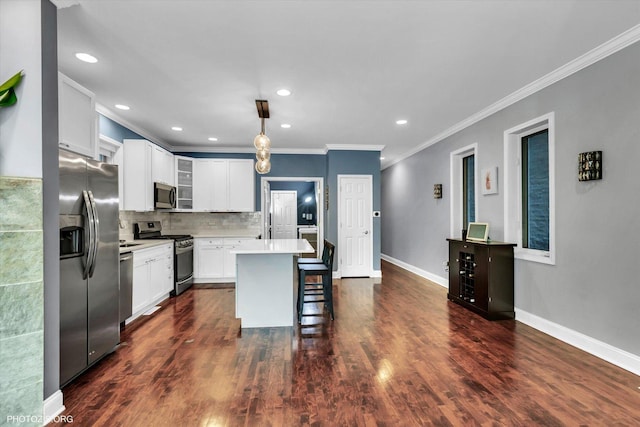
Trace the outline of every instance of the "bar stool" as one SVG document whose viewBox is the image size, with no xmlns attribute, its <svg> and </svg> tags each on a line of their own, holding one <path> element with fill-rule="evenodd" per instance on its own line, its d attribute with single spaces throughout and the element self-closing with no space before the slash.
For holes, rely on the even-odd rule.
<svg viewBox="0 0 640 427">
<path fill-rule="evenodd" d="M 298 258 L 297 263 L 300 264 L 323 264 L 327 258 L 328 253 L 327 250 L 327 245 L 331 245 L 330 241 L 324 240 L 322 253 L 321 258 Z"/>
<path fill-rule="evenodd" d="M 324 262 L 320 263 L 298 263 L 298 277 L 299 281 L 297 309 L 298 309 L 298 322 L 301 322 L 303 314 L 303 308 L 305 303 L 315 303 L 324 302 L 324 308 L 328 309 L 331 319 L 334 320 L 334 315 L 332 293 L 332 275 L 335 246 L 326 240 L 323 252 Z M 322 280 L 321 283 L 306 284 L 306 276 L 321 276 Z M 322 296 L 322 299 L 305 299 L 305 295 L 310 296 Z M 324 255 L 326 250 L 326 258 Z"/>
</svg>

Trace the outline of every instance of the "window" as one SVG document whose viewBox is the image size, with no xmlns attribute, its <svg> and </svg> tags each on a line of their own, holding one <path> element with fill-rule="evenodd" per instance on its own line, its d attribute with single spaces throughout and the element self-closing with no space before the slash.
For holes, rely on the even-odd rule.
<svg viewBox="0 0 640 427">
<path fill-rule="evenodd" d="M 541 131 L 522 137 L 521 142 L 522 164 L 521 168 L 522 178 L 522 247 L 546 251 L 549 251 L 549 185 L 548 150 L 548 128 Z"/>
<path fill-rule="evenodd" d="M 554 114 L 551 113 L 515 127 L 505 132 L 504 137 L 505 167 L 505 241 L 517 243 L 515 254 L 516 258 L 551 264 L 555 264 L 555 185 L 554 162 Z"/>
<path fill-rule="evenodd" d="M 463 228 L 468 229 L 468 222 L 475 222 L 475 156 L 472 154 L 462 158 L 462 184 L 463 204 L 462 214 Z"/>
<path fill-rule="evenodd" d="M 462 234 L 462 229 L 467 229 L 467 223 L 476 221 L 477 216 L 477 204 L 476 178 L 477 142 L 459 149 L 450 153 L 450 181 L 451 185 L 450 216 L 450 236 L 460 238 Z"/>
<path fill-rule="evenodd" d="M 114 163 L 116 154 L 123 144 L 104 135 L 100 135 L 99 137 L 98 156 L 98 160 L 102 162 L 109 163 Z"/>
</svg>

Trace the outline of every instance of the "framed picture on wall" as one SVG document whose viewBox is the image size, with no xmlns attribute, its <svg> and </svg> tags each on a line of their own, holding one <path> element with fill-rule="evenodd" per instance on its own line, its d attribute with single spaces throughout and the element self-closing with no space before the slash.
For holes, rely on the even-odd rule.
<svg viewBox="0 0 640 427">
<path fill-rule="evenodd" d="M 496 194 L 498 193 L 497 168 L 497 166 L 482 169 L 481 180 L 480 184 L 481 186 L 483 195 Z"/>
</svg>

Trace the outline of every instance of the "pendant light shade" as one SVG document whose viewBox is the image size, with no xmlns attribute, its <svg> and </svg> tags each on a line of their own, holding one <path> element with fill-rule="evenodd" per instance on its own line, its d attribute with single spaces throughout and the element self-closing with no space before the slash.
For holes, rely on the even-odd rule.
<svg viewBox="0 0 640 427">
<path fill-rule="evenodd" d="M 271 168 L 271 164 L 270 160 L 266 159 L 268 160 L 259 160 L 256 162 L 255 169 L 259 174 L 264 174 L 269 173 Z"/>
<path fill-rule="evenodd" d="M 271 143 L 269 138 L 262 132 L 254 138 L 254 145 L 257 150 L 269 150 L 271 146 Z"/>
<path fill-rule="evenodd" d="M 258 149 L 256 153 L 256 159 L 260 161 L 261 160 L 270 160 L 270 151 L 267 149 Z"/>
<path fill-rule="evenodd" d="M 255 170 L 260 174 L 264 174 L 269 173 L 271 168 L 270 153 L 271 144 L 270 140 L 265 134 L 265 118 L 269 118 L 269 114 L 268 101 L 264 100 L 256 100 L 256 106 L 258 111 L 258 115 L 261 120 L 261 132 L 254 138 L 254 145 L 256 149 L 256 159 Z"/>
</svg>

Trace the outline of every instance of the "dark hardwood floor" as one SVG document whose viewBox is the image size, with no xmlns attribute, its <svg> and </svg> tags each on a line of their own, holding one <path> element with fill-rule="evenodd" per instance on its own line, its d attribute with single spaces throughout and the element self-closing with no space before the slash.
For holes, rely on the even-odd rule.
<svg viewBox="0 0 640 427">
<path fill-rule="evenodd" d="M 376 285 L 371 279 L 345 279 L 334 282 L 335 322 L 325 317 L 305 317 L 303 328 L 277 328 L 240 330 L 234 315 L 234 289 L 193 289 L 164 303 L 161 310 L 123 331 L 120 348 L 63 390 L 67 415 L 73 415 L 73 425 L 82 426 L 364 426 L 479 425 L 485 426 L 640 425 L 640 378 L 516 321 L 488 321 L 445 299 L 447 290 L 383 261 L 383 281 Z M 309 313 L 319 308 L 312 305 L 305 308 Z"/>
</svg>

